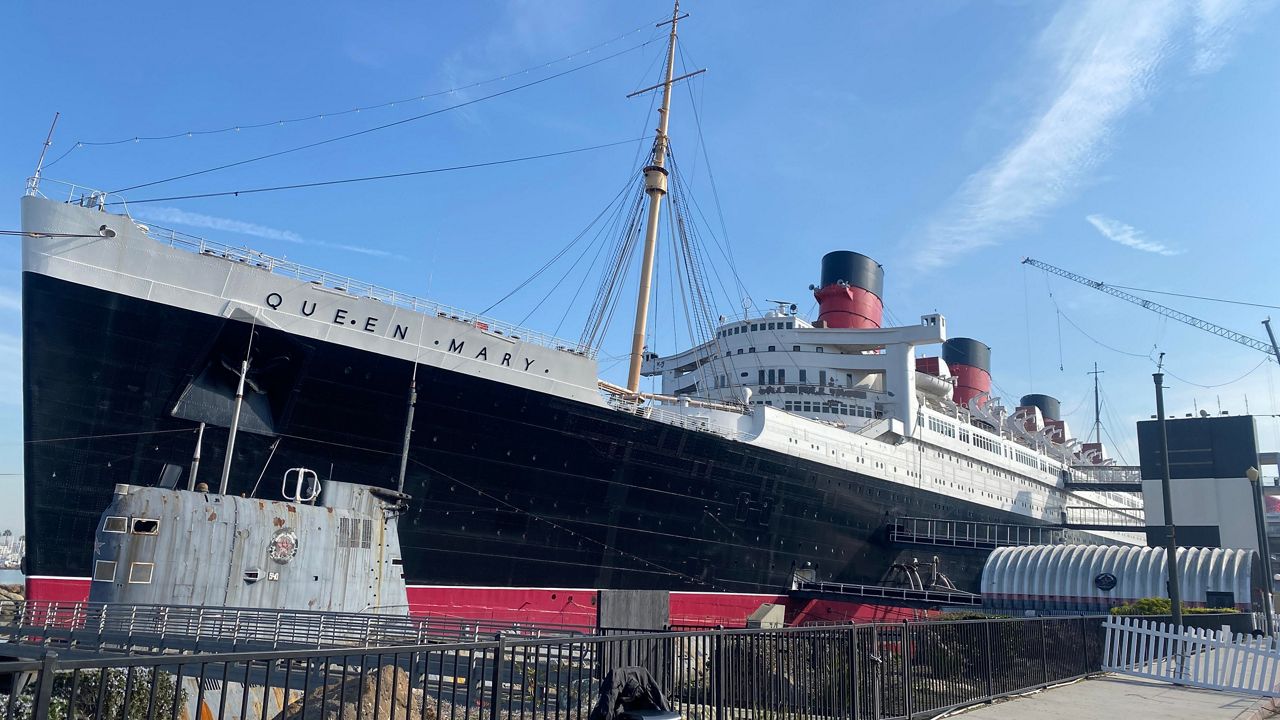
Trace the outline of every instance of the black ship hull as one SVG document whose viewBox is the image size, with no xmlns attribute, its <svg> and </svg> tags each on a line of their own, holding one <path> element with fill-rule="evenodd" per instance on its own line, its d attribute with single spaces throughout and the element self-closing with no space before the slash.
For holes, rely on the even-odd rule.
<svg viewBox="0 0 1280 720">
<path fill-rule="evenodd" d="M 984 522 L 1033 522 L 1021 516 L 618 411 L 421 364 L 417 372 L 418 399 L 405 490 L 414 500 L 399 524 L 406 583 L 419 588 L 547 589 L 653 589 L 749 597 L 783 595 L 799 569 L 834 582 L 880 584 L 895 563 L 938 555 L 942 570 L 962 589 L 976 591 L 985 554 L 962 550 L 894 547 L 884 529 L 897 516 L 922 516 Z M 34 595 L 76 594 L 90 573 L 95 527 L 116 483 L 153 485 L 165 477 L 186 486 L 199 420 L 206 420 L 199 481 L 218 487 L 236 372 L 253 332 L 249 393 L 230 471 L 228 492 L 278 498 L 280 476 L 287 468 L 310 467 L 324 477 L 396 487 L 412 363 L 332 343 L 299 338 L 267 325 L 222 318 L 26 272 L 23 279 L 27 568 Z"/>
</svg>

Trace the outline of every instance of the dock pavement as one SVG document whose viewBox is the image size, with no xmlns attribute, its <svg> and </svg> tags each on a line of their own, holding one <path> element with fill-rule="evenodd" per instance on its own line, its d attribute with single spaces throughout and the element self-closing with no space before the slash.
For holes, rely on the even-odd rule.
<svg viewBox="0 0 1280 720">
<path fill-rule="evenodd" d="M 1242 694 L 1182 687 L 1158 681 L 1112 675 L 1104 675 L 956 712 L 948 717 L 970 720 L 1145 720 L 1149 718 L 1167 720 L 1261 720 L 1267 718 L 1280 718 L 1280 701 Z"/>
</svg>

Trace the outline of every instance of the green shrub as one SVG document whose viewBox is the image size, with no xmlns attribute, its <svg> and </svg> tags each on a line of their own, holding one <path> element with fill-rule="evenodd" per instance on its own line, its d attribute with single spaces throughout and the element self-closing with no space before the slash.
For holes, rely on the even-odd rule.
<svg viewBox="0 0 1280 720">
<path fill-rule="evenodd" d="M 1167 598 L 1157 597 L 1149 597 L 1139 599 L 1132 603 L 1118 606 L 1111 608 L 1110 614 L 1115 616 L 1144 615 L 1166 616 L 1172 613 L 1171 601 Z M 1240 612 L 1234 608 L 1215 608 L 1189 607 L 1183 602 L 1182 607 L 1183 614 L 1204 614 L 1235 613 Z"/>
<path fill-rule="evenodd" d="M 94 717 L 97 711 L 98 695 L 101 688 L 103 697 L 102 717 L 126 720 L 145 720 L 166 715 L 174 705 L 183 706 L 187 698 L 186 692 L 177 686 L 173 675 L 167 672 L 142 668 L 128 669 L 109 668 L 105 670 L 82 670 L 74 683 L 71 672 L 58 672 L 53 679 L 49 710 L 46 720 L 65 720 L 69 718 Z M 32 681 L 21 695 L 15 698 L 16 717 L 26 717 L 33 713 L 37 683 Z M 148 714 L 153 678 L 156 684 L 153 713 Z M 127 707 L 124 699 L 126 685 L 132 685 Z M 128 675 L 132 675 L 132 683 L 128 682 Z M 76 691 L 72 696 L 73 683 Z"/>
<path fill-rule="evenodd" d="M 999 619 L 1004 619 L 1010 617 L 1007 615 L 994 614 L 971 610 L 961 610 L 963 611 L 944 612 L 926 619 L 933 621 L 951 621 L 974 620 Z"/>
</svg>

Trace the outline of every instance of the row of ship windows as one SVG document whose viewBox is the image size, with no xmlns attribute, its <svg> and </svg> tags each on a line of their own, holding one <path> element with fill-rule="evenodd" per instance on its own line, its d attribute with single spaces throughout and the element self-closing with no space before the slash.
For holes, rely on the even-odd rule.
<svg viewBox="0 0 1280 720">
<path fill-rule="evenodd" d="M 967 486 L 934 477 L 933 482 L 937 484 L 979 495 L 998 501 L 1009 502 L 1016 506 L 1023 507 L 1034 512 L 1044 510 L 1047 505 L 1021 500 L 1017 500 L 993 493 L 977 489 L 973 486 Z M 1028 482 L 1001 470 L 986 467 L 979 462 L 979 469 L 997 476 L 1012 480 L 1030 486 Z M 908 476 L 923 480 L 922 473 L 906 470 Z M 874 462 L 875 467 L 882 469 L 887 469 L 885 464 L 880 462 Z M 810 444 L 810 449 L 821 451 L 821 446 L 814 444 Z M 858 463 L 866 463 L 865 458 L 854 458 Z M 1049 495 L 1058 495 L 1056 491 L 1051 490 Z M 797 440 L 791 439 L 792 443 L 799 444 Z M 968 467 L 974 467 L 974 463 L 970 462 Z M 897 472 L 898 468 L 894 466 L 892 471 Z M 845 453 L 839 453 L 843 459 Z M 833 456 L 837 452 L 832 450 Z"/>
<path fill-rule="evenodd" d="M 754 323 L 747 325 L 738 326 L 719 331 L 716 336 L 721 338 L 733 335 L 764 330 L 794 329 L 794 321 L 780 322 Z"/>
<path fill-rule="evenodd" d="M 933 478 L 933 483 L 979 495 L 998 501 L 1007 502 L 1035 511 L 1041 510 L 1044 506 L 1025 501 L 1017 500 L 993 493 L 977 489 L 973 486 L 967 486 L 937 478 Z M 980 465 L 981 469 L 986 470 L 996 475 L 1017 480 L 1011 475 L 998 470 L 990 470 Z M 910 477 L 923 480 L 923 474 L 907 469 L 906 474 Z M 886 464 L 877 461 L 873 463 L 877 468 L 886 469 Z M 822 449 L 820 445 L 810 443 L 810 449 L 818 451 Z M 854 458 L 859 463 L 866 463 L 865 457 Z M 789 439 L 790 443 L 799 444 L 797 439 Z M 894 466 L 892 470 L 898 473 L 898 468 Z M 837 454 L 835 450 L 831 450 L 832 455 Z M 839 453 L 840 457 L 845 457 L 844 453 Z M 974 466 L 970 462 L 970 467 Z"/>
<path fill-rule="evenodd" d="M 848 406 L 840 403 L 826 404 L 814 402 L 795 402 L 787 401 L 784 406 L 785 411 L 823 413 L 870 418 L 874 416 L 873 411 L 869 408 L 860 405 Z"/>
<path fill-rule="evenodd" d="M 801 346 L 799 345 L 792 345 L 792 352 L 801 352 Z M 746 348 L 746 353 L 756 353 L 757 349 L 753 346 Z M 769 352 L 776 352 L 776 346 L 772 345 L 768 345 L 766 351 Z M 820 346 L 815 347 L 815 351 L 822 354 L 825 350 Z M 742 348 L 738 348 L 735 354 L 744 354 L 744 349 Z M 731 351 L 724 354 L 726 358 L 730 357 L 735 353 Z"/>
<path fill-rule="evenodd" d="M 108 516 L 104 521 L 103 532 L 122 534 L 126 532 L 137 535 L 158 535 L 159 520 L 147 518 L 132 518 L 131 524 L 129 518 L 118 516 Z"/>
<path fill-rule="evenodd" d="M 1019 485 L 1046 493 L 1048 498 L 1056 498 L 1060 493 L 1054 489 L 1043 490 L 1030 481 L 1009 472 L 979 462 L 976 467 L 979 470 L 1013 482 Z M 960 463 L 963 457 L 949 452 L 937 450 L 935 453 L 937 457 L 945 460 L 949 459 Z M 1027 502 L 1014 500 L 1015 504 L 1035 510 L 1040 510 L 1044 506 L 1028 504 Z M 975 468 L 975 463 L 967 458 L 963 458 L 969 468 Z M 948 484 L 945 480 L 935 479 L 934 482 L 941 484 Z M 924 446 L 919 446 L 920 452 L 924 452 Z M 996 496 L 1003 500 L 1008 498 Z M 960 487 L 953 484 L 952 487 Z"/>
<path fill-rule="evenodd" d="M 786 368 L 758 369 L 757 384 L 762 386 L 767 385 L 787 385 Z M 824 387 L 835 386 L 838 381 L 834 378 L 829 379 L 827 370 L 819 370 L 817 384 Z M 799 384 L 808 384 L 808 374 L 807 369 L 797 369 Z M 729 387 L 727 375 L 718 375 L 715 380 L 716 387 Z M 851 373 L 846 373 L 845 380 L 848 387 L 853 387 L 853 377 Z M 749 377 L 749 373 L 743 370 L 740 377 Z M 771 345 L 770 350 L 774 350 Z M 750 349 L 754 352 L 754 348 Z M 935 419 L 931 417 L 931 421 Z"/>
<path fill-rule="evenodd" d="M 128 584 L 151 584 L 154 568 L 154 563 L 146 562 L 134 562 L 130 564 L 127 580 Z M 114 582 L 117 569 L 117 562 L 108 560 L 97 560 L 94 567 L 93 580 L 100 582 Z"/>
<path fill-rule="evenodd" d="M 971 434 L 967 429 L 960 429 L 958 433 L 960 441 L 968 442 L 987 451 L 1007 457 L 1011 457 L 1021 464 L 1047 472 L 1048 468 L 1047 464 L 1029 453 L 1016 449 L 1008 450 L 1002 444 L 975 433 Z M 951 423 L 929 416 L 928 425 L 931 430 L 939 434 L 952 438 L 957 438 L 957 428 Z"/>
</svg>

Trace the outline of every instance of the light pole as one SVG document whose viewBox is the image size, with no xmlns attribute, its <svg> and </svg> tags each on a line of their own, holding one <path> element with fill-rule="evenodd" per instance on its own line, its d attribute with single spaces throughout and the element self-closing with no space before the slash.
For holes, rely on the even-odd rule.
<svg viewBox="0 0 1280 720">
<path fill-rule="evenodd" d="M 1268 636 L 1272 635 L 1274 629 L 1272 615 L 1272 592 L 1274 585 L 1268 542 L 1265 527 L 1264 505 L 1260 481 L 1261 474 L 1257 468 L 1249 467 L 1246 471 L 1246 476 L 1251 484 L 1255 513 L 1255 518 L 1263 570 L 1266 577 L 1264 600 L 1264 629 Z"/>
<path fill-rule="evenodd" d="M 1163 510 L 1166 533 L 1166 553 L 1168 572 L 1168 586 L 1167 591 L 1170 599 L 1173 624 L 1179 633 L 1182 625 L 1182 614 L 1179 577 L 1176 552 L 1177 546 L 1171 505 L 1170 468 L 1163 394 L 1163 372 L 1155 372 L 1153 378 L 1155 383 L 1157 416 L 1160 439 L 1160 454 L 1162 470 L 1162 492 Z"/>
</svg>

